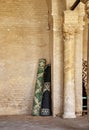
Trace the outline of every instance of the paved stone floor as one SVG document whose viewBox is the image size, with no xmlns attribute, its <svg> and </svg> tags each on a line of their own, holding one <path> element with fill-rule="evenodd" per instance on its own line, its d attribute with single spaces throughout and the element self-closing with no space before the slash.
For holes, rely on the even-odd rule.
<svg viewBox="0 0 89 130">
<path fill-rule="evenodd" d="M 86 116 L 74 119 L 64 119 L 57 117 L 56 118 L 50 117 L 39 117 L 23 116 L 0 116 L 0 130 L 89 130 L 89 122 Z"/>
</svg>

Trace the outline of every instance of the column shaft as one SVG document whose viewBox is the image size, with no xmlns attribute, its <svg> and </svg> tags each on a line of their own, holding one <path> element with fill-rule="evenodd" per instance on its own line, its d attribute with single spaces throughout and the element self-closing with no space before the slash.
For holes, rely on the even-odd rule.
<svg viewBox="0 0 89 130">
<path fill-rule="evenodd" d="M 53 116 L 61 116 L 63 112 L 63 10 L 65 10 L 66 6 L 65 0 L 51 0 L 52 2 L 52 15 L 53 21 L 52 36 L 52 40 L 53 40 L 51 44 L 52 44 L 52 100 L 53 112 Z"/>
<path fill-rule="evenodd" d="M 64 31 L 63 29 L 64 33 L 64 111 L 63 118 L 74 118 L 76 117 L 75 112 L 75 32 L 76 28 L 75 28 L 78 23 L 78 17 L 76 12 L 74 12 L 67 10 L 69 11 L 65 11 L 64 14 Z"/>
<path fill-rule="evenodd" d="M 53 116 L 60 115 L 61 115 L 63 111 L 62 107 L 63 109 L 63 43 L 62 45 L 63 41 L 62 28 L 62 22 L 59 21 L 62 21 L 61 16 L 53 16 L 53 40 L 52 55 L 52 87 L 53 85 L 52 89 L 52 93 L 53 105 Z"/>
<path fill-rule="evenodd" d="M 75 92 L 74 88 L 75 90 L 74 85 L 74 47 L 75 49 L 74 44 L 74 36 L 72 36 L 74 35 L 70 36 L 70 39 L 66 39 L 64 43 L 64 113 L 63 117 L 66 118 L 75 118 Z"/>
<path fill-rule="evenodd" d="M 83 3 L 80 3 L 78 9 L 77 13 L 78 15 L 78 20 L 79 18 L 78 22 L 78 26 L 76 30 L 75 39 L 75 98 L 76 108 L 75 112 L 76 110 L 76 115 L 78 116 L 82 115 L 82 64 L 83 54 L 83 50 L 86 45 L 85 46 L 86 42 L 84 38 L 84 42 L 84 47 L 83 44 L 83 40 L 84 36 L 83 35 L 83 28 L 85 23 L 84 22 L 85 11 L 84 8 L 85 7 Z M 85 34 L 86 36 L 86 33 Z"/>
<path fill-rule="evenodd" d="M 75 45 L 75 94 L 76 96 L 75 95 L 76 109 L 76 114 L 78 115 L 82 115 L 82 57 L 83 59 L 82 52 L 83 38 L 83 30 L 81 30 L 76 33 L 75 42 L 76 42 Z"/>
</svg>

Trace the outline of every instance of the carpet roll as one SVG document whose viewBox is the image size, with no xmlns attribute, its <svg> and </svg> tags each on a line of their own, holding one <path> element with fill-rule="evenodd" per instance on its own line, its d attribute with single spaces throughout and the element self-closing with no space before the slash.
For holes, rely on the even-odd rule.
<svg viewBox="0 0 89 130">
<path fill-rule="evenodd" d="M 45 59 L 41 59 L 40 58 L 38 67 L 37 78 L 35 88 L 35 93 L 33 103 L 32 115 L 36 116 L 40 116 L 41 107 L 42 97 L 42 93 L 44 82 L 44 73 L 46 62 L 46 60 Z"/>
<path fill-rule="evenodd" d="M 43 94 L 42 98 L 41 111 L 41 116 L 50 116 L 51 114 L 51 65 L 47 65 L 45 69 L 44 77 L 44 81 Z"/>
</svg>

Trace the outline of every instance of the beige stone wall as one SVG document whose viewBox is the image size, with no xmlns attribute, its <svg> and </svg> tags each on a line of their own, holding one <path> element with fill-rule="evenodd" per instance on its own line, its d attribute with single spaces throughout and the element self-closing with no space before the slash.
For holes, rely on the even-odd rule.
<svg viewBox="0 0 89 130">
<path fill-rule="evenodd" d="M 9 114 L 31 114 L 32 104 L 33 99 L 34 91 L 36 76 L 38 61 L 39 58 L 46 58 L 48 63 L 50 61 L 49 54 L 49 41 L 48 20 L 48 9 L 46 4 L 46 0 L 1 0 L 0 3 L 0 115 Z"/>
<path fill-rule="evenodd" d="M 61 1 L 57 0 L 38 0 L 40 1 L 34 0 L 1 0 L 0 3 L 0 115 L 21 114 L 31 114 L 33 98 L 34 94 L 35 85 L 38 62 L 38 58 L 47 58 L 47 63 L 51 62 L 52 66 L 52 100 L 53 116 L 59 115 L 63 115 L 64 86 L 63 67 L 64 65 L 63 60 L 64 56 L 63 25 L 64 21 L 63 17 L 64 17 L 63 13 L 71 7 L 75 0 L 65 0 Z M 82 105 L 81 104 L 82 98 L 81 100 L 82 84 L 81 86 L 82 80 L 82 74 L 79 79 L 79 76 L 82 71 L 81 67 L 82 63 L 82 56 L 85 60 L 87 56 L 86 50 L 87 48 L 87 26 L 85 26 L 84 31 L 84 39 L 82 39 L 82 32 L 80 26 L 82 22 L 82 15 L 81 10 L 82 12 L 81 4 L 74 10 L 77 12 L 79 19 L 79 27 L 77 30 L 75 38 L 75 55 L 76 59 L 75 66 L 75 78 L 76 104 L 76 111 L 77 113 L 81 112 Z M 83 50 L 82 47 L 82 40 L 84 40 L 83 45 Z M 82 53 L 78 53 L 83 51 L 83 57 Z"/>
</svg>

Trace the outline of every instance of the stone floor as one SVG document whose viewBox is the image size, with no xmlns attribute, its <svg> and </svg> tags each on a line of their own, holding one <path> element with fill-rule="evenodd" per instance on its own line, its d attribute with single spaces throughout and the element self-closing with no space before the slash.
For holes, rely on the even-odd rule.
<svg viewBox="0 0 89 130">
<path fill-rule="evenodd" d="M 89 122 L 86 116 L 74 119 L 64 119 L 57 117 L 56 118 L 50 117 L 39 117 L 23 116 L 0 116 L 0 130 L 89 130 Z"/>
</svg>

